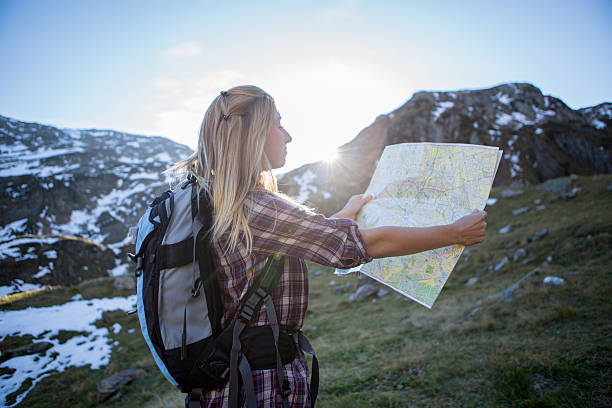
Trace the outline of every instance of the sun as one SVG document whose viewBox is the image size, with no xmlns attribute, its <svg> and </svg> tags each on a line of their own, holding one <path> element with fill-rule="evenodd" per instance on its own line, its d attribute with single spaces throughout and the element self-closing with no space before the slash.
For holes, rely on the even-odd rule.
<svg viewBox="0 0 612 408">
<path fill-rule="evenodd" d="M 332 164 L 337 158 L 338 157 L 338 153 L 337 149 L 333 148 L 334 149 L 327 150 L 322 152 L 322 156 L 321 156 L 323 161 L 328 164 Z"/>
</svg>

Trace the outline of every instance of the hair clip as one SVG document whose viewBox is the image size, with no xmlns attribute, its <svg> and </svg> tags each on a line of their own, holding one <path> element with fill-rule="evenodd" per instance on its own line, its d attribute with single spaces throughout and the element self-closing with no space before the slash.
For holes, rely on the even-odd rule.
<svg viewBox="0 0 612 408">
<path fill-rule="evenodd" d="M 220 116 L 222 117 L 221 118 L 225 120 L 229 119 L 230 115 L 226 115 L 224 114 Z"/>
<path fill-rule="evenodd" d="M 227 91 L 222 91 L 219 93 L 223 96 L 226 96 L 227 95 Z"/>
</svg>

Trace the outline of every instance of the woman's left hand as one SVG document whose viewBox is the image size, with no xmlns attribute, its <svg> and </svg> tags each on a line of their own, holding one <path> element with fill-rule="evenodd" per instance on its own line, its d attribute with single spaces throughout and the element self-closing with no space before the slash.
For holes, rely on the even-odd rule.
<svg viewBox="0 0 612 408">
<path fill-rule="evenodd" d="M 372 200 L 373 196 L 370 194 L 366 195 L 362 194 L 351 196 L 344 208 L 332 216 L 332 218 L 344 218 L 349 219 L 356 220 L 358 214 L 361 209 L 364 205 Z"/>
</svg>

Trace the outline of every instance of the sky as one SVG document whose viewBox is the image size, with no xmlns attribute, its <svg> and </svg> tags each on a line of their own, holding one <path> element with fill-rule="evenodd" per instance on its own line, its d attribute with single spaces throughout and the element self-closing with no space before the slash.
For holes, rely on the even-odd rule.
<svg viewBox="0 0 612 408">
<path fill-rule="evenodd" d="M 445 91 L 487 88 L 507 82 L 529 82 L 548 95 L 558 97 L 574 110 L 612 100 L 612 1 L 470 1 L 277 1 L 125 1 L 1 0 L 0 5 L 0 79 L 0 115 L 59 127 L 111 129 L 138 134 L 164 136 L 194 148 L 197 144 L 198 128 L 208 105 L 219 92 L 239 84 L 257 84 L 273 96 L 293 141 L 289 145 L 285 171 L 309 162 L 332 157 L 337 147 L 349 141 L 379 116 L 402 106 L 414 93 L 423 90 Z"/>
</svg>

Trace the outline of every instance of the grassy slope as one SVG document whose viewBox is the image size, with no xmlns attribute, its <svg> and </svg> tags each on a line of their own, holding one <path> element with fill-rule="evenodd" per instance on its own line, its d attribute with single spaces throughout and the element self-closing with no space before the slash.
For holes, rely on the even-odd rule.
<svg viewBox="0 0 612 408">
<path fill-rule="evenodd" d="M 311 291 L 316 290 L 320 295 L 311 298 L 305 329 L 317 350 L 322 365 L 320 403 L 322 407 L 416 407 L 462 406 L 571 407 L 610 406 L 612 391 L 611 291 L 612 263 L 612 192 L 606 188 L 612 183 L 612 176 L 579 177 L 572 184 L 583 188 L 578 196 L 570 200 L 555 200 L 557 194 L 529 189 L 521 196 L 499 200 L 489 211 L 488 237 L 484 244 L 467 249 L 431 311 L 392 292 L 384 297 L 355 304 L 347 302 L 348 294 L 333 294 L 330 282 L 356 282 L 356 277 L 342 278 L 331 275 L 331 270 L 312 264 L 311 270 L 322 269 L 327 273 L 311 277 Z M 167 384 L 156 368 L 139 333 L 127 334 L 127 328 L 138 328 L 137 318 L 119 312 L 109 312 L 99 324 L 110 327 L 117 320 L 124 329 L 111 337 L 121 343 L 114 349 L 110 365 L 103 370 L 74 368 L 44 379 L 24 401 L 23 406 L 53 407 L 69 402 L 73 406 L 95 406 L 97 381 L 124 368 L 143 368 L 144 377 L 123 388 L 121 398 L 104 403 L 110 407 L 147 406 L 182 406 L 182 395 Z M 5 309 L 61 303 L 80 291 L 84 297 L 110 296 L 112 292 L 109 280 L 100 280 L 72 288 L 43 292 L 0 306 Z M 486 301 L 486 297 L 508 287 L 531 272 L 515 291 L 512 302 Z M 519 246 L 527 251 L 527 256 L 495 272 L 492 267 L 507 255 L 510 259 Z M 541 280 L 548 275 L 562 277 L 567 281 L 561 286 L 544 285 Z M 531 236 L 545 227 L 550 232 L 541 241 L 531 241 Z M 1 349 L 29 340 L 12 338 L 0 345 Z M 518 216 L 511 216 L 511 210 L 526 206 L 531 210 Z M 512 232 L 502 235 L 496 231 L 512 223 Z M 535 199 L 547 206 L 545 211 L 535 211 Z M 464 284 L 475 275 L 479 279 L 475 285 L 468 287 Z M 498 197 L 501 191 L 493 190 L 492 197 Z M 472 315 L 479 300 L 484 300 Z"/>
</svg>

